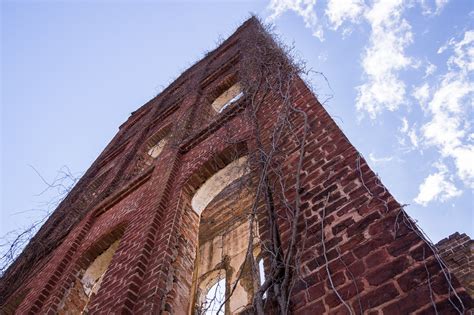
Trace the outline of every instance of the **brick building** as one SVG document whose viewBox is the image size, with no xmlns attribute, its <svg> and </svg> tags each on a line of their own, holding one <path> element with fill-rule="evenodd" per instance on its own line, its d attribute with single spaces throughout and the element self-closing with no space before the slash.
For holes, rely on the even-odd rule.
<svg viewBox="0 0 474 315">
<path fill-rule="evenodd" d="M 450 274 L 434 246 L 425 240 L 417 227 L 378 179 L 298 75 L 300 71 L 255 18 L 251 18 L 217 48 L 186 71 L 164 91 L 134 112 L 75 187 L 4 275 L 0 284 L 0 305 L 3 314 L 105 313 L 122 314 L 249 314 L 253 313 L 332 314 L 460 314 L 471 308 L 471 297 L 455 277 L 465 278 L 460 272 Z"/>
<path fill-rule="evenodd" d="M 438 242 L 436 245 L 440 255 L 451 271 L 466 289 L 472 297 L 474 294 L 474 241 L 472 240 L 465 234 L 454 233 L 448 237 Z"/>
</svg>

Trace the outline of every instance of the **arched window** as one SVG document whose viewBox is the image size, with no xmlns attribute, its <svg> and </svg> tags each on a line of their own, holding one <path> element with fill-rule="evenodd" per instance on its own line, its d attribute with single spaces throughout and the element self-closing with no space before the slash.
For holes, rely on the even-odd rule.
<svg viewBox="0 0 474 315">
<path fill-rule="evenodd" d="M 159 156 L 167 142 L 167 138 L 162 138 L 148 150 L 148 155 L 155 159 L 156 158 Z"/>
<path fill-rule="evenodd" d="M 115 241 L 110 247 L 96 258 L 86 270 L 81 280 L 84 290 L 85 294 L 90 297 L 93 294 L 97 294 L 99 288 L 102 282 L 106 271 L 119 244 L 119 241 Z"/>
<path fill-rule="evenodd" d="M 224 304 L 225 300 L 225 288 L 226 282 L 224 278 L 218 280 L 215 284 L 210 287 L 205 296 L 201 308 L 202 314 L 209 315 L 223 315 L 225 310 Z"/>
<path fill-rule="evenodd" d="M 87 314 L 89 302 L 98 292 L 104 278 L 106 272 L 119 245 L 119 240 L 116 240 L 107 248 L 90 262 L 85 270 L 81 270 L 78 274 L 72 286 L 59 307 L 60 313 L 76 314 Z"/>
<path fill-rule="evenodd" d="M 171 125 L 166 125 L 168 126 L 163 127 L 151 137 L 148 139 L 146 143 L 147 147 L 147 153 L 151 158 L 156 159 L 162 152 L 165 146 L 168 142 L 171 128 Z"/>
<path fill-rule="evenodd" d="M 215 99 L 211 105 L 214 110 L 218 113 L 220 113 L 226 108 L 237 101 L 243 96 L 243 92 L 240 83 L 236 83 L 226 90 L 219 96 Z"/>
<path fill-rule="evenodd" d="M 189 198 L 186 202 L 199 217 L 198 244 L 195 266 L 195 294 L 193 303 L 199 314 L 237 314 L 251 307 L 254 292 L 258 288 L 259 282 L 254 276 L 247 254 L 249 241 L 254 242 L 254 247 L 258 246 L 259 239 L 256 225 L 250 225 L 251 213 L 255 198 L 254 180 L 248 160 L 248 156 L 232 151 L 226 151 L 210 160 L 195 174 L 190 179 Z M 224 287 L 233 289 L 226 293 Z M 215 274 L 220 269 L 220 278 Z M 256 230 L 250 234 L 250 227 Z M 240 274 L 237 270 L 243 270 Z"/>
<path fill-rule="evenodd" d="M 192 199 L 192 207 L 199 215 L 209 203 L 221 192 L 233 182 L 248 174 L 249 170 L 247 166 L 247 156 L 243 156 L 227 165 L 227 166 L 219 171 L 206 181 L 196 192 Z"/>
</svg>

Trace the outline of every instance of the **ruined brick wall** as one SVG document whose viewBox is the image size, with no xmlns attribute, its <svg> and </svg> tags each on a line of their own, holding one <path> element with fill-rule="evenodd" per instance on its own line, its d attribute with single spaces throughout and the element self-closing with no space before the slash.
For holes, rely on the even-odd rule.
<svg viewBox="0 0 474 315">
<path fill-rule="evenodd" d="M 463 285 L 472 297 L 474 294 L 474 242 L 467 234 L 461 234 L 457 232 L 440 241 L 436 245 L 436 247 L 439 251 L 440 255 L 451 271 Z"/>
<path fill-rule="evenodd" d="M 300 278 L 293 289 L 294 312 L 298 314 L 347 314 L 349 306 L 355 313 L 382 314 L 432 314 L 436 311 L 443 314 L 458 314 L 458 310 L 470 308 L 471 299 L 454 276 L 450 284 L 445 273 L 420 231 L 404 211 L 402 207 L 385 188 L 372 170 L 343 134 L 325 110 L 318 103 L 304 83 L 300 82 L 294 93 L 298 96 L 295 102 L 309 113 L 311 129 L 306 151 L 308 157 L 304 163 L 305 172 L 302 198 L 305 218 L 305 236 L 306 248 L 301 260 L 302 268 Z M 295 168 L 297 162 L 293 156 L 287 157 L 288 171 Z M 459 290 L 463 306 L 449 293 L 454 289 Z M 288 145 L 285 151 L 290 152 L 298 144 Z"/>
<path fill-rule="evenodd" d="M 242 100 L 218 113 L 212 111 L 211 102 L 239 80 L 238 66 L 246 52 L 241 44 L 265 33 L 257 20 L 252 18 L 241 26 L 228 40 L 188 70 L 158 96 L 133 113 L 68 198 L 68 202 L 61 205 L 36 238 L 36 247 L 29 246 L 1 280 L 0 287 L 2 312 L 7 314 L 58 313 L 74 290 L 77 281 L 92 262 L 112 244 L 119 242 L 99 289 L 88 303 L 89 313 L 187 314 L 192 308 L 194 273 L 199 237 L 200 219 L 191 206 L 191 195 L 213 174 L 235 160 L 254 150 L 256 146 L 247 102 Z M 347 314 L 349 309 L 358 314 L 432 314 L 435 308 L 439 313 L 450 314 L 470 307 L 471 299 L 455 277 L 448 281 L 450 275 L 441 266 L 430 246 L 422 237 L 418 229 L 368 166 L 302 80 L 297 79 L 292 87 L 293 104 L 308 115 L 309 131 L 306 139 L 300 191 L 287 190 L 288 202 L 293 202 L 297 193 L 301 198 L 303 211 L 298 227 L 298 251 L 300 258 L 291 295 L 291 312 L 297 314 Z M 281 103 L 277 95 L 270 94 L 259 112 L 257 119 L 262 128 L 262 144 L 268 147 Z M 290 139 L 279 148 L 285 179 L 291 184 L 298 159 L 298 142 Z M 157 158 L 153 159 L 148 154 L 151 145 L 166 136 L 168 140 Z M 283 245 L 288 243 L 291 228 L 285 220 L 279 220 Z M 295 128 L 295 134 L 301 136 L 303 129 L 300 115 L 289 116 Z M 259 231 L 264 242 L 269 234 L 269 228 L 263 216 L 259 222 Z M 275 308 L 270 295 L 266 307 Z"/>
</svg>

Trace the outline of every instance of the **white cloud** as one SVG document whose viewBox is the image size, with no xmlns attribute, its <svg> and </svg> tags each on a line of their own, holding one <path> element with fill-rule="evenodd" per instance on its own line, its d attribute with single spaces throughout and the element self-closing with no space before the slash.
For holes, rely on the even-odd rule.
<svg viewBox="0 0 474 315">
<path fill-rule="evenodd" d="M 408 132 L 408 136 L 410 140 L 413 147 L 416 148 L 418 147 L 419 139 L 418 141 L 418 136 L 415 130 L 415 127 Z"/>
<path fill-rule="evenodd" d="M 407 137 L 410 141 L 410 145 L 407 145 L 407 144 L 404 137 L 398 140 L 401 145 L 404 146 L 407 151 L 412 151 L 413 149 L 417 149 L 419 146 L 419 137 L 416 130 L 416 123 L 411 126 L 411 128 L 406 117 L 402 117 L 402 125 L 399 129 L 403 136 Z"/>
<path fill-rule="evenodd" d="M 423 206 L 427 206 L 429 202 L 436 201 L 444 202 L 450 199 L 461 195 L 462 191 L 456 188 L 452 180 L 452 177 L 448 175 L 447 170 L 445 166 L 439 168 L 437 172 L 429 175 L 419 187 L 419 192 L 417 196 L 414 200 L 417 203 Z"/>
<path fill-rule="evenodd" d="M 454 50 L 454 55 L 451 56 L 448 61 L 448 65 L 451 67 L 458 67 L 463 72 L 469 72 L 474 70 L 474 30 L 470 30 L 465 32 L 463 40 L 459 42 L 451 41 L 450 43 Z"/>
<path fill-rule="evenodd" d="M 453 151 L 453 156 L 455 159 L 455 163 L 459 177 L 465 182 L 472 188 L 474 188 L 474 145 L 465 145 L 455 148 Z"/>
<path fill-rule="evenodd" d="M 474 144 L 471 137 L 472 133 L 471 119 L 472 115 L 474 91 L 474 83 L 471 77 L 474 70 L 474 31 L 467 31 L 461 41 L 450 40 L 444 50 L 453 50 L 452 54 L 448 59 L 448 72 L 442 76 L 438 84 L 433 87 L 434 92 L 430 99 L 423 108 L 429 119 L 421 128 L 424 145 L 437 148 L 443 158 L 451 158 L 454 162 L 457 174 L 467 186 L 474 187 L 474 151 Z"/>
<path fill-rule="evenodd" d="M 428 65 L 426 67 L 424 79 L 432 75 L 437 69 L 436 65 L 433 64 L 428 62 Z"/>
<path fill-rule="evenodd" d="M 411 31 L 411 27 L 405 19 L 401 16 L 404 9 L 403 1 L 399 0 L 395 1 L 391 0 L 377 0 L 372 4 L 374 5 L 365 12 L 365 17 L 371 26 L 370 43 L 363 56 L 362 64 L 366 81 L 365 83 L 357 87 L 358 94 L 356 102 L 356 106 L 358 110 L 368 113 L 371 118 L 376 118 L 376 116 L 384 110 L 395 111 L 404 103 L 405 97 L 405 84 L 398 76 L 398 72 L 405 69 L 413 64 L 413 60 L 405 54 L 405 49 L 413 40 L 413 36 Z"/>
<path fill-rule="evenodd" d="M 375 164 L 381 164 L 389 162 L 393 160 L 394 158 L 393 156 L 381 157 L 380 158 L 376 157 L 375 156 L 373 153 L 370 153 L 369 156 L 370 161 L 371 161 Z"/>
<path fill-rule="evenodd" d="M 441 54 L 445 52 L 448 49 L 450 42 L 454 40 L 455 39 L 452 39 L 438 49 L 437 54 Z"/>
<path fill-rule="evenodd" d="M 321 62 L 323 62 L 327 61 L 328 57 L 328 53 L 324 51 L 325 52 L 321 52 L 318 56 L 318 60 Z"/>
<path fill-rule="evenodd" d="M 357 92 L 356 108 L 361 112 L 368 113 L 370 117 L 374 118 L 384 110 L 395 111 L 405 102 L 406 90 L 405 84 L 399 77 L 399 72 L 411 66 L 417 66 L 416 62 L 406 55 L 405 48 L 413 41 L 413 37 L 410 26 L 406 19 L 402 18 L 402 14 L 407 4 L 402 0 L 374 0 L 369 8 L 362 0 L 328 0 L 325 14 L 332 29 L 337 30 L 344 22 L 357 23 L 362 20 L 370 24 L 371 30 L 368 47 L 366 48 L 362 58 L 365 82 L 356 88 Z M 303 18 L 306 27 L 311 29 L 316 37 L 323 40 L 323 25 L 319 22 L 315 9 L 317 0 L 271 0 L 268 8 L 271 13 L 267 20 L 271 22 L 275 20 L 284 13 L 288 11 L 293 11 Z M 342 30 L 343 37 L 351 32 L 352 28 L 348 26 Z"/>
<path fill-rule="evenodd" d="M 432 1 L 423 0 L 419 0 L 420 5 L 422 9 L 422 14 L 425 15 L 438 15 L 440 14 L 442 10 L 449 1 L 450 0 L 435 0 L 434 3 L 434 9 L 431 4 L 426 3 Z"/>
<path fill-rule="evenodd" d="M 402 133 L 406 133 L 408 131 L 409 127 L 408 121 L 406 117 L 403 117 L 402 120 L 402 128 L 401 126 L 400 130 Z"/>
<path fill-rule="evenodd" d="M 439 14 L 444 7 L 449 1 L 450 0 L 435 0 L 436 8 L 436 13 Z"/>
<path fill-rule="evenodd" d="M 432 200 L 446 200 L 461 193 L 454 185 L 452 176 L 456 175 L 466 185 L 474 188 L 474 148 L 474 134 L 472 130 L 472 120 L 474 84 L 471 76 L 474 69 L 474 31 L 466 31 L 462 39 L 452 38 L 438 49 L 438 54 L 449 52 L 447 63 L 447 71 L 444 75 L 432 76 L 438 70 L 436 65 L 407 54 L 408 47 L 413 43 L 413 35 L 411 26 L 403 15 L 406 9 L 411 8 L 414 3 L 419 3 L 424 14 L 437 15 L 446 5 L 449 0 L 417 0 L 413 1 L 395 0 L 374 0 L 366 3 L 362 0 L 328 0 L 325 15 L 331 29 L 339 31 L 344 36 L 352 31 L 353 25 L 363 21 L 370 26 L 369 41 L 361 57 L 364 82 L 356 88 L 357 92 L 356 105 L 358 111 L 374 119 L 383 111 L 396 111 L 403 105 L 415 100 L 419 103 L 424 114 L 421 121 L 415 121 L 410 125 L 407 118 L 402 119 L 399 142 L 406 151 L 434 148 L 440 155 L 441 160 L 448 162 L 456 168 L 449 177 L 447 169 L 429 175 L 420 187 L 420 193 L 416 199 L 419 204 L 426 204 Z M 272 13 L 268 20 L 273 21 L 286 11 L 293 11 L 303 18 L 307 27 L 311 29 L 316 37 L 323 39 L 323 28 L 315 12 L 317 0 L 271 0 L 269 7 Z M 400 78 L 402 70 L 417 69 L 424 72 L 423 82 L 415 83 L 413 89 L 409 95 L 405 82 Z M 384 159 L 370 155 L 371 161 L 380 162 Z"/>
<path fill-rule="evenodd" d="M 315 12 L 314 8 L 316 4 L 317 0 L 271 0 L 270 5 L 269 3 L 268 8 L 271 12 L 271 15 L 267 19 L 267 21 L 272 22 L 274 21 L 284 13 L 287 11 L 292 11 L 294 12 L 303 18 L 306 27 L 312 30 L 313 35 L 323 42 L 324 38 L 323 26 L 319 23 L 318 18 Z"/>
<path fill-rule="evenodd" d="M 429 100 L 430 94 L 430 89 L 429 84 L 425 82 L 425 83 L 420 86 L 414 88 L 414 90 L 412 94 L 415 99 L 423 106 L 421 107 L 425 107 L 426 102 Z"/>
<path fill-rule="evenodd" d="M 466 135 L 465 124 L 465 118 L 462 114 L 463 99 L 472 91 L 472 85 L 456 79 L 446 79 L 440 85 L 428 105 L 427 111 L 432 115 L 430 121 L 425 124 L 422 128 L 425 138 L 429 144 L 438 145 L 447 153 L 462 143 L 462 138 Z"/>
<path fill-rule="evenodd" d="M 343 22 L 347 20 L 353 23 L 358 23 L 363 12 L 364 12 L 365 6 L 364 2 L 361 0 L 329 0 L 326 8 L 325 13 L 333 29 L 336 30 L 341 26 Z M 343 33 L 351 32 L 350 28 L 346 28 Z"/>
<path fill-rule="evenodd" d="M 449 49 L 453 49 L 457 55 L 455 59 L 460 59 L 458 58 L 464 59 L 469 56 L 472 58 L 472 56 L 474 53 L 472 50 L 472 46 L 470 51 L 464 51 L 465 46 L 470 44 L 473 40 L 474 36 L 474 31 L 472 30 L 468 30 L 464 35 L 464 39 L 456 43 L 456 39 L 454 37 L 449 39 L 447 42 L 438 49 L 437 53 L 440 54 L 444 53 L 445 51 Z M 472 60 L 471 61 L 471 67 L 472 65 Z M 455 61 L 454 59 L 453 62 Z"/>
</svg>

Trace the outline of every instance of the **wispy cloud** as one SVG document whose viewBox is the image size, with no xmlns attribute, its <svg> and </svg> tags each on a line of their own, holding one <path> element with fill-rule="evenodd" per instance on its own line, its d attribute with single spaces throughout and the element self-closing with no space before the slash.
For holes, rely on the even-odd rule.
<svg viewBox="0 0 474 315">
<path fill-rule="evenodd" d="M 435 0 L 434 5 L 428 2 L 433 2 L 433 1 L 425 0 L 418 0 L 419 3 L 422 9 L 422 14 L 425 15 L 439 15 L 445 6 L 449 1 L 450 0 Z"/>
<path fill-rule="evenodd" d="M 430 97 L 430 88 L 429 83 L 425 82 L 419 86 L 415 87 L 413 90 L 412 95 L 419 103 L 422 108 L 426 108 L 426 104 L 428 101 Z"/>
<path fill-rule="evenodd" d="M 398 138 L 398 141 L 401 146 L 403 151 L 408 152 L 415 150 L 419 148 L 419 136 L 417 131 L 417 127 L 416 123 L 413 123 L 410 127 L 410 125 L 407 118 L 403 116 L 402 121 L 402 125 L 399 129 L 399 131 L 402 135 L 403 136 Z M 405 140 L 408 139 L 408 141 Z"/>
<path fill-rule="evenodd" d="M 434 74 L 437 69 L 436 65 L 432 64 L 433 63 L 428 62 L 427 67 L 426 65 L 425 76 L 423 78 L 425 79 L 433 74 Z"/>
<path fill-rule="evenodd" d="M 395 159 L 394 158 L 393 156 L 380 157 L 377 157 L 372 153 L 370 153 L 369 156 L 369 160 L 375 164 L 384 164 L 389 162 Z"/>
<path fill-rule="evenodd" d="M 446 49 L 453 51 L 447 62 L 448 70 L 434 87 L 434 91 L 426 105 L 422 106 L 429 119 L 421 128 L 424 145 L 437 148 L 442 157 L 453 159 L 459 177 L 467 186 L 474 187 L 474 143 L 472 137 L 471 119 L 472 115 L 474 91 L 474 83 L 471 77 L 474 70 L 474 31 L 466 31 L 462 40 L 457 41 L 451 40 Z"/>
<path fill-rule="evenodd" d="M 362 0 L 329 0 L 324 12 L 328 20 L 329 27 L 336 31 L 345 22 L 352 24 L 364 21 L 369 24 L 371 29 L 368 46 L 363 53 L 362 60 L 363 74 L 365 82 L 356 88 L 357 92 L 356 106 L 359 111 L 368 114 L 372 118 L 376 118 L 378 114 L 385 110 L 393 111 L 399 108 L 404 102 L 406 91 L 405 83 L 399 77 L 399 71 L 416 64 L 405 52 L 405 48 L 414 40 L 410 24 L 401 16 L 406 6 L 404 0 L 376 0 L 369 6 Z M 272 0 L 268 7 L 271 13 L 268 20 L 273 21 L 287 11 L 294 11 L 303 18 L 307 27 L 311 29 L 316 37 L 323 39 L 323 25 L 319 20 L 315 12 L 316 0 Z M 342 31 L 343 35 L 351 31 L 346 28 Z"/>
<path fill-rule="evenodd" d="M 358 95 L 356 101 L 356 106 L 358 110 L 368 113 L 371 118 L 376 118 L 378 114 L 385 110 L 393 111 L 398 109 L 405 101 L 406 88 L 405 84 L 399 77 L 399 71 L 408 68 L 413 62 L 411 58 L 405 53 L 405 49 L 413 40 L 413 36 L 410 24 L 401 16 L 405 8 L 402 0 L 378 0 L 365 12 L 365 17 L 371 27 L 369 45 L 366 49 L 362 61 L 362 65 L 366 82 L 357 87 Z"/>
<path fill-rule="evenodd" d="M 365 9 L 365 4 L 363 0 L 329 0 L 325 12 L 331 26 L 336 31 L 345 21 L 349 21 L 353 23 L 358 23 Z"/>
<path fill-rule="evenodd" d="M 313 35 L 322 41 L 324 40 L 324 34 L 322 25 L 319 23 L 318 18 L 315 12 L 315 8 L 317 0 L 271 0 L 268 8 L 272 14 L 268 16 L 267 21 L 272 22 L 276 20 L 280 16 L 284 13 L 291 10 L 303 18 L 306 27 L 312 30 Z"/>
<path fill-rule="evenodd" d="M 449 174 L 445 165 L 437 163 L 438 171 L 432 174 L 425 178 L 424 182 L 420 185 L 418 194 L 414 201 L 419 204 L 423 206 L 427 206 L 431 201 L 437 201 L 444 202 L 448 200 L 461 195 L 462 191 L 457 188 L 453 182 L 453 178 Z"/>
</svg>

